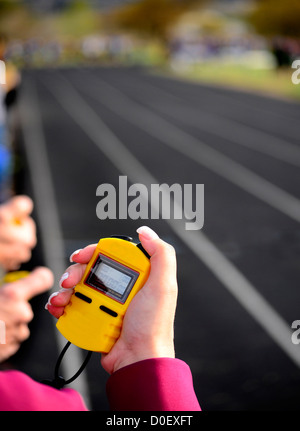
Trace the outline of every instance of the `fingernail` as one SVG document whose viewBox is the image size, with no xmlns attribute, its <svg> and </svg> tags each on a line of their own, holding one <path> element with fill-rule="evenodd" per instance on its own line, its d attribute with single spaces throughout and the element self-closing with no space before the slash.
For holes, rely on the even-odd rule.
<svg viewBox="0 0 300 431">
<path fill-rule="evenodd" d="M 73 263 L 73 257 L 79 253 L 82 249 L 77 249 L 79 250 L 74 251 L 71 255 L 69 259 L 71 263 L 72 261 Z"/>
<path fill-rule="evenodd" d="M 65 272 L 61 277 L 59 281 L 59 285 L 62 289 L 63 288 L 62 283 L 69 277 L 69 273 L 67 272 Z"/>
<path fill-rule="evenodd" d="M 138 233 L 144 237 L 146 239 L 152 240 L 156 239 L 160 238 L 159 237 L 152 229 L 147 226 L 142 226 L 137 229 L 137 233 Z"/>
<path fill-rule="evenodd" d="M 74 287 L 70 288 L 65 288 L 61 287 L 59 290 L 59 293 L 65 292 L 69 292 L 74 290 Z"/>
<path fill-rule="evenodd" d="M 53 293 L 49 296 L 49 297 L 47 302 L 45 306 L 45 309 L 48 310 L 48 306 L 51 305 L 51 299 L 56 296 L 57 296 L 59 292 L 55 292 Z"/>
</svg>

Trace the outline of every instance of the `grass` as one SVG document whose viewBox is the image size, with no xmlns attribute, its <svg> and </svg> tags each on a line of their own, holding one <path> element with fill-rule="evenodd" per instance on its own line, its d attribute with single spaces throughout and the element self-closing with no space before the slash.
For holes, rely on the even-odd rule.
<svg viewBox="0 0 300 431">
<path fill-rule="evenodd" d="M 300 84 L 296 85 L 292 83 L 291 77 L 295 70 L 291 68 L 286 68 L 282 70 L 272 69 L 255 69 L 244 66 L 213 62 L 209 62 L 201 64 L 195 64 L 186 68 L 171 70 L 172 74 L 180 77 L 198 82 L 202 82 L 210 84 L 219 85 L 225 87 L 237 88 L 246 91 L 254 92 L 274 97 L 284 98 L 289 100 L 300 101 Z"/>
</svg>

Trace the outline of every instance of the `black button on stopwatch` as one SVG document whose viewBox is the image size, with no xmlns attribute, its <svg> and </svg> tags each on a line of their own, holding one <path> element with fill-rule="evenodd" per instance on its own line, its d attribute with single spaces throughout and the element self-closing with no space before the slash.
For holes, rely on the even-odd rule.
<svg viewBox="0 0 300 431">
<path fill-rule="evenodd" d="M 102 305 L 98 308 L 101 308 L 99 309 L 110 315 L 113 317 L 117 317 L 118 315 L 118 313 L 103 305 Z"/>
<path fill-rule="evenodd" d="M 111 235 L 110 238 L 116 238 L 120 239 L 130 242 L 134 241 L 133 240 L 133 238 L 129 236 L 123 235 Z M 148 259 L 150 259 L 150 256 L 145 250 L 141 244 L 142 243 L 138 243 L 137 245 L 137 249 L 138 248 L 145 254 Z"/>
<path fill-rule="evenodd" d="M 75 292 L 75 296 L 88 303 L 91 303 L 92 301 L 92 299 L 85 295 L 79 292 Z"/>
</svg>

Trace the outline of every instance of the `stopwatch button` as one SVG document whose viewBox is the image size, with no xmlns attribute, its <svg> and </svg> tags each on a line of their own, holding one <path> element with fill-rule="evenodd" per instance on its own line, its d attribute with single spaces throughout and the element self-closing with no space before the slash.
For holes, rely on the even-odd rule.
<svg viewBox="0 0 300 431">
<path fill-rule="evenodd" d="M 75 296 L 84 301 L 88 303 L 91 303 L 92 301 L 92 299 L 83 294 L 79 292 L 75 292 Z"/>
<path fill-rule="evenodd" d="M 111 235 L 110 238 L 116 238 L 131 242 L 133 241 L 133 238 L 129 236 L 123 235 Z"/>
<path fill-rule="evenodd" d="M 103 305 L 102 305 L 98 308 L 101 308 L 99 309 L 110 315 L 113 317 L 117 317 L 118 315 L 119 314 L 109 308 Z"/>
</svg>

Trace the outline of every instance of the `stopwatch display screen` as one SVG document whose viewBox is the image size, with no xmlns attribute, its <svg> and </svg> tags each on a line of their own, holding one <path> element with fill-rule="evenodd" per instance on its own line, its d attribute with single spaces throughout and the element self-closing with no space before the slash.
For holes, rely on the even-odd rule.
<svg viewBox="0 0 300 431">
<path fill-rule="evenodd" d="M 95 277 L 97 277 L 103 285 L 115 292 L 121 295 L 123 295 L 130 282 L 132 277 L 122 272 L 115 269 L 108 265 L 103 262 L 101 262 L 98 266 L 97 270 L 95 272 Z"/>
<path fill-rule="evenodd" d="M 135 271 L 103 255 L 99 255 L 89 274 L 86 279 L 85 284 L 96 289 L 121 302 L 124 303 L 130 292 L 139 274 Z"/>
</svg>

